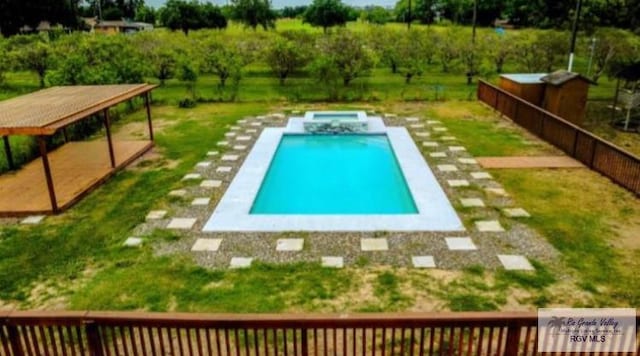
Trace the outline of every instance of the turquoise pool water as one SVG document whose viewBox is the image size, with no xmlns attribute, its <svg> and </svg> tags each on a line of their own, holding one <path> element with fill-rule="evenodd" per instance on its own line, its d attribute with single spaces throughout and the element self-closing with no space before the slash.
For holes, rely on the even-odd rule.
<svg viewBox="0 0 640 356">
<path fill-rule="evenodd" d="M 284 135 L 282 138 L 251 209 L 250 214 L 417 214 L 418 212 L 392 148 L 386 135 Z"/>
<path fill-rule="evenodd" d="M 316 120 L 357 120 L 358 118 L 358 114 L 356 113 L 314 113 L 313 115 L 313 119 Z"/>
</svg>

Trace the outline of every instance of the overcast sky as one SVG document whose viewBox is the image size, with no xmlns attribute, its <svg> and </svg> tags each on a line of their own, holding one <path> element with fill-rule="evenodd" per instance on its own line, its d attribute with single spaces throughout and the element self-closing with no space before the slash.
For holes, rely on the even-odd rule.
<svg viewBox="0 0 640 356">
<path fill-rule="evenodd" d="M 397 1 L 394 0 L 343 0 L 344 3 L 353 6 L 359 7 L 363 7 L 369 5 L 378 5 L 386 7 L 393 7 Z M 278 9 L 282 8 L 286 6 L 294 6 L 307 5 L 311 3 L 311 0 L 272 0 L 272 4 L 274 8 Z M 162 6 L 166 0 L 145 0 L 145 4 L 157 8 Z M 225 0 L 215 0 L 209 1 L 217 5 L 224 5 L 228 2 Z"/>
</svg>

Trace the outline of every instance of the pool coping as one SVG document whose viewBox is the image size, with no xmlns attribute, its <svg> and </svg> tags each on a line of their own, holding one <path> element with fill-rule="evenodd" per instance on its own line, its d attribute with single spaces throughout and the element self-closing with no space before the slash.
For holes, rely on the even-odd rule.
<svg viewBox="0 0 640 356">
<path fill-rule="evenodd" d="M 295 231 L 465 231 L 464 227 L 442 188 L 405 127 L 386 127 L 382 133 L 386 133 L 418 210 L 418 214 L 387 215 L 383 214 L 349 215 L 273 214 L 249 214 L 251 208 L 283 134 L 296 134 L 284 128 L 265 128 L 254 145 L 235 177 L 203 228 L 203 232 L 230 232 L 237 231 L 264 232 Z"/>
</svg>

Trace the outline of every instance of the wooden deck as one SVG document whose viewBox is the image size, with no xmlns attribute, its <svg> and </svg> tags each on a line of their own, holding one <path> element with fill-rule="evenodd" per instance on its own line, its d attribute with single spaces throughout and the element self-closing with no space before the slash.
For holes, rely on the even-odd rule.
<svg viewBox="0 0 640 356">
<path fill-rule="evenodd" d="M 81 142 L 70 142 L 53 151 L 48 154 L 58 206 L 61 211 L 68 208 L 116 172 L 149 150 L 154 144 L 150 141 L 114 141 L 114 150 L 116 162 L 116 169 L 111 168 L 108 146 L 106 139 Z M 16 171 L 0 175 L 0 216 L 22 216 L 34 214 L 49 214 L 53 213 L 44 173 L 42 160 L 38 158 Z"/>
</svg>

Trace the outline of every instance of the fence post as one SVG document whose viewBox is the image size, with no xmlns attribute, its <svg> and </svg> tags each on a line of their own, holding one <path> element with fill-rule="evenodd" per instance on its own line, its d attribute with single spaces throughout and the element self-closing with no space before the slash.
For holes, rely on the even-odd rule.
<svg viewBox="0 0 640 356">
<path fill-rule="evenodd" d="M 308 356 L 308 339 L 307 328 L 305 327 L 304 326 L 301 330 L 301 342 L 302 352 L 302 356 Z"/>
<path fill-rule="evenodd" d="M 589 164 L 589 168 L 593 168 L 594 166 L 594 161 L 595 159 L 597 146 L 599 142 L 598 140 L 593 140 L 593 148 L 591 154 L 591 158 Z"/>
<path fill-rule="evenodd" d="M 20 334 L 18 331 L 17 326 L 13 325 L 7 325 L 7 329 L 8 333 L 9 343 L 14 356 L 21 356 L 25 355 L 24 351 L 20 342 Z"/>
<path fill-rule="evenodd" d="M 92 356 L 103 356 L 102 349 L 102 345 L 99 333 L 98 327 L 93 320 L 86 320 L 84 321 L 89 353 Z"/>
<path fill-rule="evenodd" d="M 578 141 L 579 131 L 574 129 L 575 134 L 574 137 L 573 149 L 572 154 L 573 158 L 576 158 L 576 154 Z"/>
<path fill-rule="evenodd" d="M 507 336 L 504 356 L 518 356 L 519 350 L 520 336 L 521 330 L 521 326 L 516 323 L 512 321 L 508 323 L 507 332 Z"/>
</svg>

